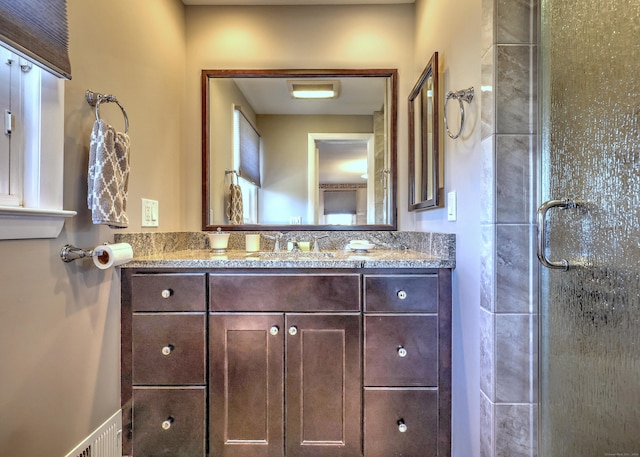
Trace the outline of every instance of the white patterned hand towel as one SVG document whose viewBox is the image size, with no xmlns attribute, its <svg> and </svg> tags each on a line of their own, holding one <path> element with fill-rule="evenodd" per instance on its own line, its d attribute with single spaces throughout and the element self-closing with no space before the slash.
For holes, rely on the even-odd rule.
<svg viewBox="0 0 640 457">
<path fill-rule="evenodd" d="M 114 128 L 101 120 L 96 120 L 91 135 L 88 177 L 88 206 L 92 213 L 92 220 L 94 224 L 105 224 L 113 228 L 128 228 L 128 218 L 126 214 L 129 170 L 130 172 L 129 157 L 130 139 L 126 133 L 116 132 Z"/>
<path fill-rule="evenodd" d="M 239 184 L 235 184 L 231 183 L 229 189 L 227 197 L 227 217 L 231 225 L 243 225 L 243 213 L 242 190 Z"/>
</svg>

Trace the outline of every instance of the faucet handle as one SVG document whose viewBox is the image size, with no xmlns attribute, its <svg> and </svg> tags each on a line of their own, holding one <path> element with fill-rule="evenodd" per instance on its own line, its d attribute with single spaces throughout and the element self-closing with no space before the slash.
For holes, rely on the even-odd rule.
<svg viewBox="0 0 640 457">
<path fill-rule="evenodd" d="M 313 248 L 313 252 L 320 252 L 319 241 L 320 239 L 329 237 L 330 236 L 326 234 L 324 235 L 319 235 L 313 236 L 314 241 Z"/>
</svg>

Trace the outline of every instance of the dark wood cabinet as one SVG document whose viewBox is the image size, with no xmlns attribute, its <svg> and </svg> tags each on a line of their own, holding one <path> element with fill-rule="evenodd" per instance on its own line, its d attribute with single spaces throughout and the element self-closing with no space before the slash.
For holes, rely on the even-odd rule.
<svg viewBox="0 0 640 457">
<path fill-rule="evenodd" d="M 210 274 L 210 402 L 210 444 L 213 456 L 334 456 L 353 457 L 362 456 L 361 421 L 362 414 L 361 383 L 361 354 L 360 275 L 327 273 L 293 274 L 289 272 L 277 274 Z"/>
<path fill-rule="evenodd" d="M 361 409 L 360 316 L 332 314 L 247 314 L 211 313 L 210 318 L 210 438 L 211 454 L 218 456 L 361 456 Z"/>
<path fill-rule="evenodd" d="M 450 456 L 451 348 L 451 270 L 432 270 L 331 270 L 240 270 L 174 270 L 150 269 L 122 269 L 122 367 L 123 455 L 138 457 L 173 456 L 201 457 L 446 457 Z"/>
<path fill-rule="evenodd" d="M 131 274 L 127 272 L 123 275 L 122 314 L 122 385 L 121 389 L 124 431 L 123 436 L 123 454 L 148 457 L 203 457 L 207 455 L 206 405 L 207 401 L 206 380 L 207 353 L 206 346 L 206 273 L 179 274 Z"/>
<path fill-rule="evenodd" d="M 389 273 L 364 275 L 364 448 L 366 457 L 450 457 L 451 425 L 451 289 L 449 269 L 430 273 L 420 273 L 408 275 Z"/>
</svg>

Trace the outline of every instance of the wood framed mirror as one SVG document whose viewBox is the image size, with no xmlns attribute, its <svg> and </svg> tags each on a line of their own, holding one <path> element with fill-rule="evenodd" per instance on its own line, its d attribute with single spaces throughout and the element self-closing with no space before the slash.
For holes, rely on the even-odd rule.
<svg viewBox="0 0 640 457">
<path fill-rule="evenodd" d="M 418 211 L 438 208 L 444 206 L 443 169 L 444 162 L 440 144 L 440 129 L 438 63 L 438 53 L 435 51 L 415 85 L 408 98 L 409 142 L 409 211 Z"/>
<path fill-rule="evenodd" d="M 328 70 L 202 70 L 202 230 L 301 230 L 397 230 L 396 199 L 397 69 L 334 69 Z M 292 90 L 309 85 L 316 89 L 334 85 L 338 95 L 328 99 L 295 99 Z M 240 131 L 247 132 L 256 149 L 253 172 L 246 170 L 239 153 L 244 147 Z M 230 214 L 231 185 L 240 185 L 242 214 Z"/>
</svg>

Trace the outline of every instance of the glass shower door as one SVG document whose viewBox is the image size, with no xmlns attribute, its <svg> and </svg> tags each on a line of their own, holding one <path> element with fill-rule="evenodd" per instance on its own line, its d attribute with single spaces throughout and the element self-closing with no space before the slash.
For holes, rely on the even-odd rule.
<svg viewBox="0 0 640 457">
<path fill-rule="evenodd" d="M 565 205 L 547 207 L 542 218 L 542 254 L 556 269 L 541 267 L 540 350 L 540 456 L 548 457 L 640 456 L 640 0 L 542 0 L 542 151 L 541 178 L 542 200 L 557 200 Z"/>
</svg>

